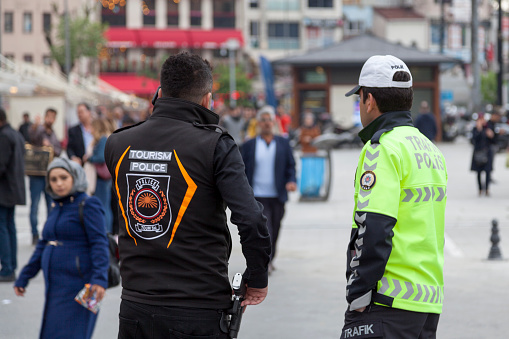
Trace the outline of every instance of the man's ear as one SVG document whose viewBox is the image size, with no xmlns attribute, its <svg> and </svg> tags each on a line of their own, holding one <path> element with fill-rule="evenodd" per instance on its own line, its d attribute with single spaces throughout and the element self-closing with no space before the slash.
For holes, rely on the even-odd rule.
<svg viewBox="0 0 509 339">
<path fill-rule="evenodd" d="M 374 110 L 378 110 L 377 104 L 375 99 L 371 93 L 368 93 L 368 96 L 366 104 L 367 112 L 368 113 L 370 113 L 374 111 Z"/>
<path fill-rule="evenodd" d="M 202 106 L 208 109 L 212 108 L 211 107 L 212 98 L 211 100 L 212 94 L 210 92 L 205 95 L 204 95 L 200 104 Z"/>
<path fill-rule="evenodd" d="M 162 98 L 162 90 L 160 86 L 158 92 L 158 97 L 161 98 Z"/>
</svg>

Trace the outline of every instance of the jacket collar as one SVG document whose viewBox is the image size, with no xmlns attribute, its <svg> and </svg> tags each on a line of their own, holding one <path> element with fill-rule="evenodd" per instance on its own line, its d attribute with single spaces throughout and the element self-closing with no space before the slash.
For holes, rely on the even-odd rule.
<svg viewBox="0 0 509 339">
<path fill-rule="evenodd" d="M 165 117 L 176 119 L 191 123 L 196 122 L 200 124 L 218 124 L 219 120 L 219 116 L 215 113 L 204 107 L 195 103 L 183 99 L 168 97 L 161 98 L 158 98 L 154 106 L 153 113 L 150 118 Z"/>
<path fill-rule="evenodd" d="M 384 129 L 388 131 L 396 127 L 401 126 L 414 126 L 412 120 L 410 111 L 394 111 L 390 112 L 386 112 L 382 114 L 361 130 L 358 134 L 364 144 L 371 139 L 376 132 L 380 130 Z"/>
</svg>

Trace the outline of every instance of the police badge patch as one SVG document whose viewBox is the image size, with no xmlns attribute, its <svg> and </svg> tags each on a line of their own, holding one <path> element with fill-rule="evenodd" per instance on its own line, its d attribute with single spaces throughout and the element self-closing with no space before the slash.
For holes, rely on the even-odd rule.
<svg viewBox="0 0 509 339">
<path fill-rule="evenodd" d="M 152 240 L 160 237 L 167 233 L 170 227 L 172 217 L 168 199 L 168 195 L 170 176 L 149 175 L 139 174 L 127 174 L 128 199 L 127 203 L 128 209 L 129 228 L 139 237 L 146 240 Z"/>
<path fill-rule="evenodd" d="M 374 172 L 372 171 L 366 171 L 361 175 L 360 180 L 360 187 L 364 190 L 368 190 L 372 189 L 376 182 L 376 176 Z"/>
</svg>

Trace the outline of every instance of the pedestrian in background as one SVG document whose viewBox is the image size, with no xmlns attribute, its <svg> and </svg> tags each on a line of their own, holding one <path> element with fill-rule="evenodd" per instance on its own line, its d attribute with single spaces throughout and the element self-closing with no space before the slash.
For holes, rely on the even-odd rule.
<svg viewBox="0 0 509 339">
<path fill-rule="evenodd" d="M 313 113 L 306 113 L 303 120 L 303 124 L 300 129 L 299 141 L 301 145 L 301 151 L 304 153 L 310 153 L 312 154 L 317 152 L 317 148 L 311 144 L 314 139 L 321 134 L 320 128 L 315 124 L 315 117 Z"/>
<path fill-rule="evenodd" d="M 415 122 L 415 127 L 431 141 L 435 141 L 437 130 L 436 122 L 435 118 L 433 114 L 430 110 L 429 105 L 427 101 L 422 101 L 420 107 L 419 115 Z"/>
<path fill-rule="evenodd" d="M 105 163 L 104 151 L 107 139 L 112 132 L 111 127 L 105 119 L 93 119 L 91 126 L 91 132 L 94 138 L 92 143 L 83 158 L 86 164 L 88 161 L 92 166 L 94 178 L 86 181 L 95 183 L 93 193 L 101 202 L 105 211 L 106 228 L 107 232 L 112 233 L 113 214 L 111 208 L 111 196 L 112 182 L 110 174 Z"/>
<path fill-rule="evenodd" d="M 54 156 L 58 157 L 61 152 L 61 145 L 53 129 L 53 125 L 56 120 L 57 112 L 54 108 L 48 108 L 45 113 L 43 124 L 41 126 L 41 120 L 40 116 L 36 116 L 35 121 L 29 130 L 30 142 L 33 146 L 40 147 L 44 146 L 51 148 Z M 36 245 L 39 239 L 38 224 L 38 214 L 41 195 L 44 196 L 46 204 L 46 216 L 48 216 L 50 212 L 52 204 L 52 198 L 45 192 L 46 180 L 45 175 L 29 175 L 29 184 L 31 204 L 30 207 L 30 220 L 32 235 L 32 245 Z"/>
<path fill-rule="evenodd" d="M 361 69 L 358 86 L 345 95 L 359 94 L 360 116 L 363 128 L 358 134 L 365 144 L 360 155 L 355 177 L 355 202 L 352 233 L 347 252 L 347 309 L 341 338 L 372 337 L 399 339 L 435 338 L 443 301 L 444 226 L 447 176 L 444 157 L 436 146 L 413 126 L 410 111 L 413 99 L 412 78 L 410 71 L 403 61 L 391 55 L 369 57 Z"/>
<path fill-rule="evenodd" d="M 257 117 L 259 128 L 259 134 L 256 138 L 249 140 L 242 146 L 241 151 L 245 166 L 246 175 L 255 197 L 264 207 L 263 212 L 266 217 L 271 240 L 272 251 L 269 271 L 273 271 L 275 268 L 272 262 L 275 256 L 277 241 L 285 211 L 285 204 L 288 199 L 288 192 L 296 191 L 295 162 L 289 140 L 273 133 L 276 121 L 274 109 L 270 106 L 265 106 L 258 112 Z"/>
<path fill-rule="evenodd" d="M 30 117 L 28 112 L 24 112 L 23 115 L 23 123 L 20 125 L 19 130 L 19 131 L 23 136 L 25 140 L 25 141 L 29 143 L 30 141 L 29 129 L 32 124 L 31 120 L 30 122 Z"/>
<path fill-rule="evenodd" d="M 493 151 L 493 146 L 495 142 L 495 133 L 488 125 L 482 113 L 479 113 L 476 121 L 476 125 L 473 129 L 471 142 L 473 145 L 473 151 L 471 165 L 471 171 L 477 172 L 477 179 L 479 195 L 480 196 L 484 195 L 489 196 L 489 187 L 491 180 L 491 172 L 493 168 L 493 160 L 494 156 Z M 486 173 L 484 183 L 482 180 L 482 172 Z"/>
<path fill-rule="evenodd" d="M 276 113 L 276 117 L 280 125 L 281 129 L 282 136 L 287 137 L 288 137 L 290 132 L 291 126 L 291 118 L 290 116 L 283 105 L 279 105 L 277 108 Z"/>
<path fill-rule="evenodd" d="M 256 109 L 252 107 L 245 107 L 244 110 L 244 121 L 245 121 L 243 129 L 244 141 L 254 138 L 257 136 L 257 131 L 258 123 L 256 117 Z"/>
<path fill-rule="evenodd" d="M 167 58 L 161 69 L 161 86 L 157 93 L 153 113 L 146 121 L 131 127 L 118 130 L 108 138 L 105 153 L 106 162 L 113 178 L 119 199 L 120 228 L 119 233 L 119 249 L 121 262 L 122 292 L 119 319 L 119 338 L 206 338 L 227 339 L 225 311 L 231 307 L 232 290 L 228 279 L 228 262 L 232 246 L 225 210 L 226 205 L 231 211 L 231 222 L 237 225 L 247 266 L 244 277 L 248 284 L 243 305 L 254 305 L 263 301 L 267 293 L 270 241 L 261 205 L 257 203 L 243 171 L 243 164 L 236 144 L 230 135 L 216 130 L 220 117 L 210 110 L 213 80 L 210 64 L 198 55 L 182 52 Z"/>
<path fill-rule="evenodd" d="M 55 158 L 48 167 L 46 189 L 56 203 L 45 224 L 42 235 L 27 265 L 24 267 L 14 285 L 14 291 L 17 296 L 24 296 L 29 281 L 42 269 L 45 282 L 45 302 L 39 338 L 62 338 L 85 339 L 91 338 L 97 317 L 98 316 L 73 300 L 86 283 L 91 285 L 91 291 L 96 294 L 97 302 L 103 298 L 108 281 L 107 274 L 109 263 L 108 243 L 104 223 L 104 212 L 100 201 L 96 198 L 87 196 L 85 192 L 87 184 L 83 168 L 76 163 L 63 158 Z M 83 201 L 83 219 L 80 218 L 79 204 Z"/>
<path fill-rule="evenodd" d="M 229 110 L 227 115 L 224 115 L 220 122 L 220 125 L 225 128 L 228 132 L 234 139 L 238 146 L 242 145 L 244 138 L 244 131 L 245 121 L 241 107 L 233 107 L 229 109 Z"/>
<path fill-rule="evenodd" d="M 7 115 L 3 108 L 0 108 L 0 262 L 1 266 L 0 275 L 0 282 L 7 282 L 15 280 L 15 271 L 17 267 L 17 239 L 15 223 L 15 205 L 25 205 L 24 153 L 24 138 L 19 132 L 13 129 L 7 121 Z"/>
<path fill-rule="evenodd" d="M 83 166 L 83 157 L 85 154 L 87 149 L 93 141 L 93 137 L 91 131 L 91 125 L 93 118 L 90 106 L 86 103 L 82 102 L 77 105 L 77 111 L 79 122 L 80 123 L 68 129 L 68 133 L 67 154 L 70 159 Z"/>
</svg>

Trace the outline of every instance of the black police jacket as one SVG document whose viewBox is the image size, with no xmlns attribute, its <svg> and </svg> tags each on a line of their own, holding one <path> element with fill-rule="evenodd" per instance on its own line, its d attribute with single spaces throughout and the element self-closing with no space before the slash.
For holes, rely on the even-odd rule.
<svg viewBox="0 0 509 339">
<path fill-rule="evenodd" d="M 244 166 L 237 147 L 229 134 L 216 132 L 216 128 L 202 125 L 217 124 L 220 117 L 202 106 L 184 100 L 172 98 L 160 98 L 156 102 L 152 116 L 145 122 L 119 130 L 110 136 L 106 144 L 105 159 L 113 178 L 114 189 L 118 198 L 119 238 L 123 299 L 155 305 L 223 309 L 230 306 L 231 294 L 227 268 L 232 244 L 225 212 L 226 205 L 232 210 L 231 221 L 238 226 L 247 267 L 245 274 L 249 286 L 259 288 L 267 287 L 267 268 L 270 252 L 270 241 L 261 205 L 256 202 L 244 173 Z"/>
</svg>

